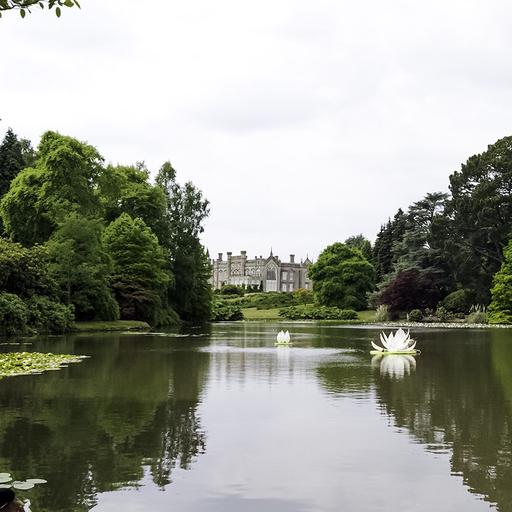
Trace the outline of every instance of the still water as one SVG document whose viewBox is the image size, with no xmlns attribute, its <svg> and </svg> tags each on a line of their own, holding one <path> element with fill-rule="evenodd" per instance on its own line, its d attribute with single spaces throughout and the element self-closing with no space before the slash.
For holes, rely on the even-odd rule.
<svg viewBox="0 0 512 512">
<path fill-rule="evenodd" d="M 370 341 L 378 337 L 378 330 L 309 323 L 282 324 L 250 323 L 219 324 L 185 333 L 141 333 L 80 335 L 35 339 L 28 350 L 86 354 L 90 359 L 60 371 L 0 380 L 0 472 L 12 472 L 16 479 L 46 478 L 48 483 L 23 494 L 32 500 L 32 511 L 157 512 L 226 512 L 421 511 L 512 511 L 512 330 L 414 330 L 421 356 L 376 360 L 369 355 Z M 291 330 L 294 347 L 274 348 L 275 333 L 283 327 Z M 2 345 L 4 351 L 22 348 Z"/>
</svg>

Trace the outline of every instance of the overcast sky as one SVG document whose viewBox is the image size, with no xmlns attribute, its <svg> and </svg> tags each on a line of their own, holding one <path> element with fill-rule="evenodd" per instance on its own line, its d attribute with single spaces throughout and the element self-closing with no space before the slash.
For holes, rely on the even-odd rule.
<svg viewBox="0 0 512 512">
<path fill-rule="evenodd" d="M 508 0 L 433 0 L 426 2 L 395 0 L 260 0 L 254 3 L 241 0 L 81 0 L 82 9 L 64 9 L 61 19 L 37 9 L 23 20 L 14 11 L 0 18 L 1 68 L 0 131 L 3 135 L 8 126 L 35 143 L 48 128 L 90 142 L 111 163 L 132 163 L 143 160 L 154 173 L 165 160 L 171 161 L 182 181 L 192 180 L 212 203 L 203 240 L 213 256 L 219 252 L 247 250 L 249 256 L 268 254 L 271 245 L 283 260 L 290 254 L 316 256 L 327 245 L 361 232 L 372 240 L 387 218 L 429 192 L 448 189 L 448 177 L 469 156 L 480 152 L 501 137 L 512 134 L 512 6 Z"/>
</svg>

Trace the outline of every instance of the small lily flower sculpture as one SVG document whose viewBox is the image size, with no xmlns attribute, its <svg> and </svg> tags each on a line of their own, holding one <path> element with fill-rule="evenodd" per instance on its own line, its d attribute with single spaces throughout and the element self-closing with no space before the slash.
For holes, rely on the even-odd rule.
<svg viewBox="0 0 512 512">
<path fill-rule="evenodd" d="M 415 354 L 419 353 L 419 350 L 415 349 L 416 342 L 410 336 L 409 331 L 405 332 L 403 329 L 399 328 L 395 333 L 391 332 L 387 337 L 383 331 L 380 335 L 380 340 L 383 346 L 382 348 L 372 341 L 372 345 L 375 350 L 371 351 L 371 354 L 377 355 L 394 354 Z"/>
<path fill-rule="evenodd" d="M 282 330 L 277 334 L 277 338 L 276 345 L 286 345 L 290 344 L 290 335 L 288 331 L 284 332 Z"/>
</svg>

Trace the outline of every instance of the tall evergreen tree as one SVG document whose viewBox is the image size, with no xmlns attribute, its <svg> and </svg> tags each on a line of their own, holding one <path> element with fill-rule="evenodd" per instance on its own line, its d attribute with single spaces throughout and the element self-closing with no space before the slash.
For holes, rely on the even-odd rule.
<svg viewBox="0 0 512 512">
<path fill-rule="evenodd" d="M 157 176 L 157 184 L 164 190 L 167 200 L 167 208 L 165 219 L 158 232 L 159 240 L 169 250 L 175 281 L 169 292 L 171 302 L 182 319 L 190 321 L 206 321 L 210 318 L 212 291 L 209 281 L 211 273 L 210 264 L 199 238 L 203 230 L 203 222 L 209 213 L 209 202 L 203 197 L 202 192 L 189 182 L 181 186 L 176 180 L 176 172 L 170 163 L 166 162 L 161 168 Z"/>
<path fill-rule="evenodd" d="M 25 162 L 23 156 L 23 146 L 18 138 L 11 128 L 9 128 L 0 146 L 0 198 L 8 191 L 12 181 L 25 165 Z"/>
<path fill-rule="evenodd" d="M 446 214 L 447 219 L 439 233 L 444 240 L 443 245 L 444 251 L 456 280 L 461 286 L 476 291 L 476 301 L 485 302 L 489 301 L 489 292 L 493 275 L 499 270 L 503 260 L 503 251 L 508 242 L 512 221 L 512 136 L 498 140 L 495 144 L 488 146 L 487 151 L 471 157 L 461 166 L 461 170 L 453 173 L 450 177 L 451 200 L 447 203 Z"/>
</svg>

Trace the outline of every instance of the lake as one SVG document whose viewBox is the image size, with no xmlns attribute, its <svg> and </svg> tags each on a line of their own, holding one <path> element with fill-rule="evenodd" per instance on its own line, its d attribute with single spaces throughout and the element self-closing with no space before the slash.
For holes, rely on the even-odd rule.
<svg viewBox="0 0 512 512">
<path fill-rule="evenodd" d="M 220 324 L 180 333 L 115 333 L 36 338 L 27 346 L 0 345 L 2 351 L 27 350 L 90 355 L 89 359 L 59 371 L 0 380 L 0 472 L 12 472 L 16 479 L 45 478 L 49 483 L 19 494 L 32 499 L 32 512 L 113 511 L 247 512 L 404 511 L 512 511 L 512 329 L 413 329 L 422 355 L 412 358 L 389 356 L 376 361 L 369 353 L 370 341 L 378 338 L 379 330 L 330 324 L 242 322 Z M 283 326 L 291 331 L 293 347 L 274 347 L 275 335 Z"/>
</svg>

